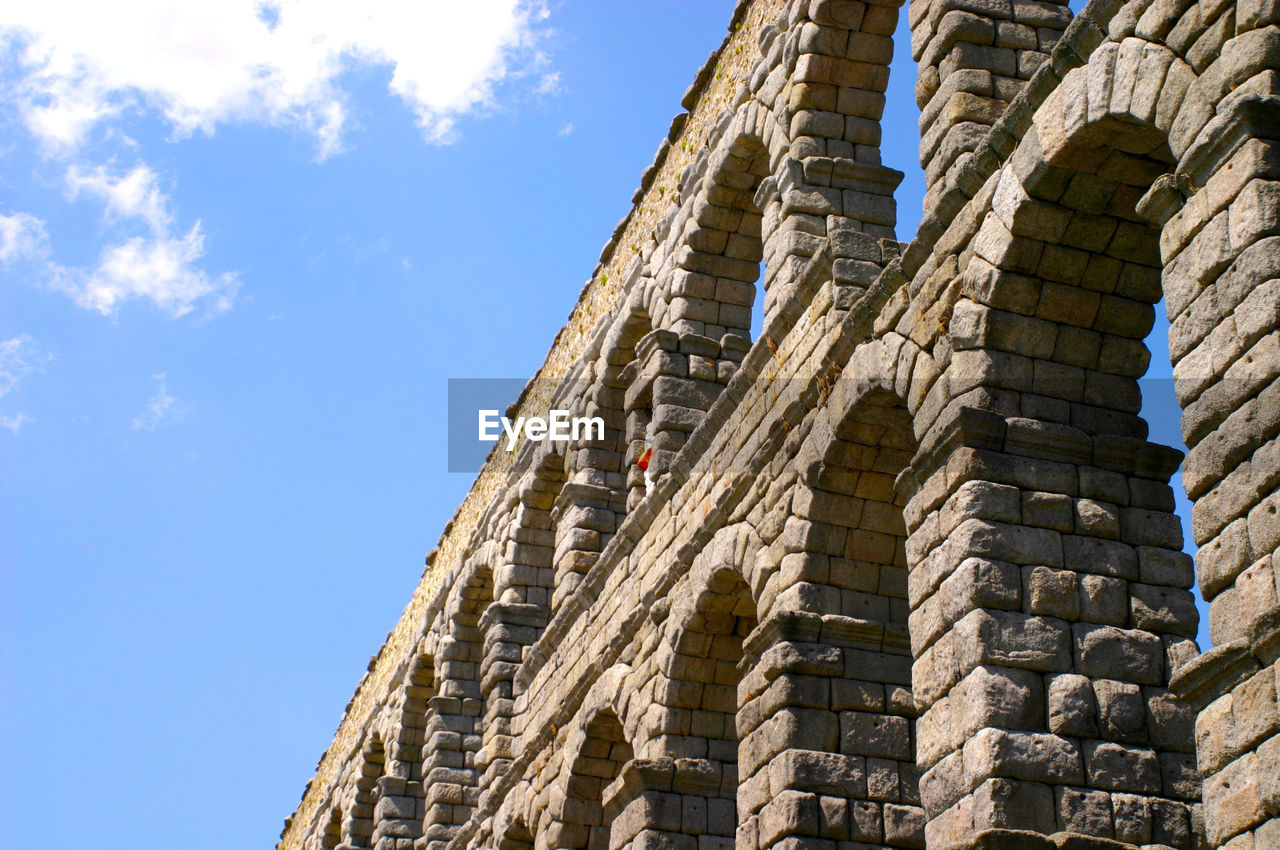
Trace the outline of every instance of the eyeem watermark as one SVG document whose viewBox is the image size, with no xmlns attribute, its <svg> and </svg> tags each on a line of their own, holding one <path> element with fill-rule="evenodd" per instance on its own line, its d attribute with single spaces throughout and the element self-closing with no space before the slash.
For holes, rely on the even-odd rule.
<svg viewBox="0 0 1280 850">
<path fill-rule="evenodd" d="M 604 439 L 605 425 L 603 417 L 572 417 L 567 410 L 551 410 L 547 418 L 518 416 L 514 422 L 505 416 L 500 416 L 498 409 L 480 409 L 478 413 L 478 440 L 485 442 L 496 442 L 500 436 L 498 427 L 507 439 L 506 448 L 509 452 L 516 447 L 522 432 L 526 439 L 536 442 L 547 440 L 564 442 L 582 440 Z"/>
<path fill-rule="evenodd" d="M 568 412 L 576 407 L 575 400 L 585 398 L 591 386 L 562 388 L 566 402 L 547 400 L 548 407 L 535 407 L 527 400 L 518 411 L 510 407 L 520 399 L 528 383 L 527 379 L 509 378 L 450 378 L 448 382 L 447 424 L 448 428 L 448 471 L 460 473 L 473 473 L 481 470 L 492 451 L 518 451 L 522 444 L 549 442 L 561 445 L 605 439 L 605 419 L 599 416 L 575 416 Z"/>
</svg>

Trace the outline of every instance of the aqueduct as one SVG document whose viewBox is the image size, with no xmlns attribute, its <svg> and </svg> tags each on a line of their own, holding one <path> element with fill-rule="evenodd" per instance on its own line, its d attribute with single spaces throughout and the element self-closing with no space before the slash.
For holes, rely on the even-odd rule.
<svg viewBox="0 0 1280 850">
<path fill-rule="evenodd" d="M 532 415 L 555 407 L 606 420 L 603 439 L 493 453 L 432 554 L 417 593 L 365 676 L 279 844 L 284 850 L 498 848 L 1179 848 L 1280 849 L 1280 516 L 1280 7 L 1275 0 L 1094 0 L 1077 16 L 1053 0 L 911 0 L 909 15 L 927 192 L 923 225 L 909 244 L 896 241 L 893 192 L 902 176 L 880 164 L 881 118 L 899 8 L 894 0 L 741 0 L 724 42 L 701 70 L 568 323 L 516 407 Z M 1170 482 L 1183 454 L 1148 441 L 1138 388 L 1156 308 L 1168 311 L 1197 559 L 1185 555 Z M 1196 647 L 1195 581 L 1210 604 L 1211 651 Z M 764 286 L 763 333 L 749 338 L 755 286 Z M 650 434 L 652 487 L 633 462 Z"/>
</svg>

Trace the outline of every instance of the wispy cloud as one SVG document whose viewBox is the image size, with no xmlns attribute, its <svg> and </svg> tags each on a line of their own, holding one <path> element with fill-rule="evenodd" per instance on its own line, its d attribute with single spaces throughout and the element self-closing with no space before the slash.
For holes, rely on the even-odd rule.
<svg viewBox="0 0 1280 850">
<path fill-rule="evenodd" d="M 47 250 L 47 234 L 44 221 L 24 212 L 17 212 L 9 215 L 0 214 L 0 264 L 8 265 L 20 260 L 31 259 L 43 256 Z"/>
<path fill-rule="evenodd" d="M 181 418 L 181 411 L 176 405 L 176 399 L 168 390 L 166 373 L 159 373 L 151 377 L 159 383 L 156 391 L 148 401 L 144 410 L 132 420 L 131 426 L 133 430 L 146 431 L 155 431 L 160 426 L 174 422 Z"/>
<path fill-rule="evenodd" d="M 82 164 L 72 164 L 64 175 L 68 200 L 90 197 L 104 203 L 104 221 L 115 239 L 103 247 L 93 267 L 68 267 L 52 259 L 46 225 L 41 219 L 26 213 L 0 214 L 0 266 L 28 265 L 33 282 L 66 293 L 80 306 L 111 316 L 122 302 L 131 299 L 147 300 L 163 311 L 177 318 L 203 306 L 213 313 L 225 311 L 231 306 L 241 282 L 236 274 L 211 275 L 199 266 L 205 254 L 203 229 L 199 219 L 186 231 L 179 229 L 169 209 L 169 199 L 160 189 L 157 175 L 144 163 L 121 175 L 103 167 L 90 168 Z"/>
<path fill-rule="evenodd" d="M 58 227 L 23 211 L 0 215 L 0 265 L 25 264 L 24 273 L 48 288 L 66 293 L 79 306 L 111 316 L 128 301 L 148 302 L 171 316 L 228 310 L 241 284 L 238 275 L 205 270 L 206 236 L 201 221 L 179 223 L 158 175 L 146 163 L 121 171 L 103 150 L 137 150 L 125 124 L 141 115 L 161 119 L 176 140 L 197 132 L 209 134 L 228 122 L 251 122 L 301 130 L 313 137 L 318 159 L 342 150 L 352 94 L 345 85 L 353 68 L 388 69 L 390 90 L 410 109 L 428 142 L 445 144 L 457 138 L 460 118 L 493 110 L 509 98 L 557 91 L 560 79 L 543 50 L 549 38 L 547 0 L 423 0 L 414 4 L 393 0 L 214 0 L 134 0 L 122 7 L 89 0 L 67 0 L 59 3 L 18 3 L 0 19 L 0 100 L 37 141 L 44 155 L 64 163 L 66 198 L 99 200 L 106 211 L 95 262 L 65 265 L 52 248 L 59 240 Z"/>
<path fill-rule="evenodd" d="M 0 415 L 0 426 L 15 435 L 17 435 L 21 432 L 22 428 L 29 420 L 25 413 L 20 412 L 14 415 Z"/>
<path fill-rule="evenodd" d="M 555 94 L 561 91 L 561 74 L 558 70 L 542 74 L 535 90 L 538 95 L 550 95 Z"/>
<path fill-rule="evenodd" d="M 74 200 L 82 193 L 94 196 L 104 202 L 106 216 L 117 219 L 137 218 L 145 221 L 155 232 L 169 229 L 171 222 L 166 198 L 159 188 L 156 174 L 146 164 L 140 164 L 124 175 L 114 177 L 104 165 L 91 169 L 82 164 L 74 164 L 66 171 L 65 182 L 69 197 Z"/>
<path fill-rule="evenodd" d="M 156 174 L 145 163 L 120 176 L 103 167 L 70 166 L 65 179 L 69 199 L 90 196 L 105 204 L 104 220 L 123 233 L 123 239 L 104 246 L 94 268 L 68 268 L 49 261 L 45 266 L 46 284 L 71 296 L 78 305 L 110 316 L 122 302 L 133 298 L 151 301 L 156 307 L 174 317 L 185 315 L 201 304 L 213 312 L 224 312 L 232 304 L 241 280 L 234 274 L 211 275 L 198 266 L 204 255 L 204 235 L 199 220 L 184 232 L 177 227 L 169 210 L 168 197 L 160 190 Z"/>
<path fill-rule="evenodd" d="M 340 151 L 348 118 L 348 93 L 341 88 L 341 75 L 355 66 L 391 68 L 389 88 L 412 110 L 427 140 L 444 143 L 456 138 L 456 122 L 463 115 L 495 106 L 500 85 L 521 81 L 537 92 L 554 92 L 559 80 L 538 45 L 546 38 L 544 0 L 428 0 L 410 4 L 395 0 L 212 0 L 136 0 L 126 7 L 89 0 L 69 0 L 59 3 L 23 3 L 10 10 L 0 28 L 0 51 L 13 53 L 20 73 L 14 88 L 23 121 L 50 153 L 66 155 L 80 148 L 93 129 L 128 113 L 155 109 L 179 136 L 213 131 L 220 122 L 253 121 L 300 128 L 314 136 L 320 158 Z"/>
<path fill-rule="evenodd" d="M 25 334 L 0 341 L 0 399 L 17 390 L 28 376 L 43 370 L 53 357 Z M 19 412 L 12 414 L 0 414 L 0 426 L 16 435 L 30 419 L 24 412 Z"/>
<path fill-rule="evenodd" d="M 575 130 L 575 126 L 571 121 L 560 128 L 557 135 L 561 137 L 565 137 L 571 134 Z"/>
</svg>

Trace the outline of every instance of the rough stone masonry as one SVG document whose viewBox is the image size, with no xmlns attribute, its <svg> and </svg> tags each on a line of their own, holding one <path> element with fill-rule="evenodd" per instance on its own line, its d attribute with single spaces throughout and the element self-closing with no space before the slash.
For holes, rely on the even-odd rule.
<svg viewBox="0 0 1280 850">
<path fill-rule="evenodd" d="M 1269 0 L 1095 0 L 1076 18 L 1057 0 L 913 0 L 908 7 L 927 192 L 924 222 L 909 245 L 896 241 L 893 192 L 902 176 L 880 164 L 880 123 L 900 0 L 742 0 L 723 43 L 703 67 L 547 361 L 516 407 L 531 416 L 555 407 L 606 420 L 604 439 L 494 452 L 431 556 L 419 589 L 364 678 L 279 844 L 285 850 L 499 848 L 929 848 L 1280 848 L 1280 441 L 1280 1 Z M 1169 481 L 1182 453 L 1147 441 L 1137 382 L 1149 363 L 1144 343 L 1160 301 L 1168 315 L 1198 561 L 1186 557 Z M 1193 580 L 1209 602 L 1213 650 L 1197 649 Z M 633 462 L 647 432 L 653 438 L 652 489 Z M 755 285 L 765 287 L 763 334 L 749 339 Z"/>
</svg>

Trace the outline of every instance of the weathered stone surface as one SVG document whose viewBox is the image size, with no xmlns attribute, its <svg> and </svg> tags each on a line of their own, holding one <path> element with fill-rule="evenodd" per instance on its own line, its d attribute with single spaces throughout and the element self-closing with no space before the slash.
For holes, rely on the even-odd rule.
<svg viewBox="0 0 1280 850">
<path fill-rule="evenodd" d="M 742 0 L 725 41 L 698 75 L 569 321 L 514 412 L 585 411 L 606 421 L 605 436 L 566 445 L 530 444 L 491 458 L 429 559 L 422 583 L 356 693 L 280 844 L 285 850 L 570 847 L 789 848 L 1280 847 L 1280 306 L 1277 10 L 1272 0 L 1096 0 L 1078 16 L 1046 0 L 941 0 L 908 6 L 912 54 L 919 60 L 920 156 L 929 190 L 916 239 L 899 243 L 893 192 L 903 175 L 881 165 L 881 126 L 898 7 L 855 0 Z M 1138 381 L 1151 364 L 1145 341 L 1161 298 L 1168 312 L 1197 560 L 1187 556 L 1169 482 L 1181 453 L 1148 442 Z M 1213 653 L 1199 657 L 1193 580 L 1209 602 Z M 764 287 L 763 338 L 750 341 L 756 286 Z"/>
</svg>

